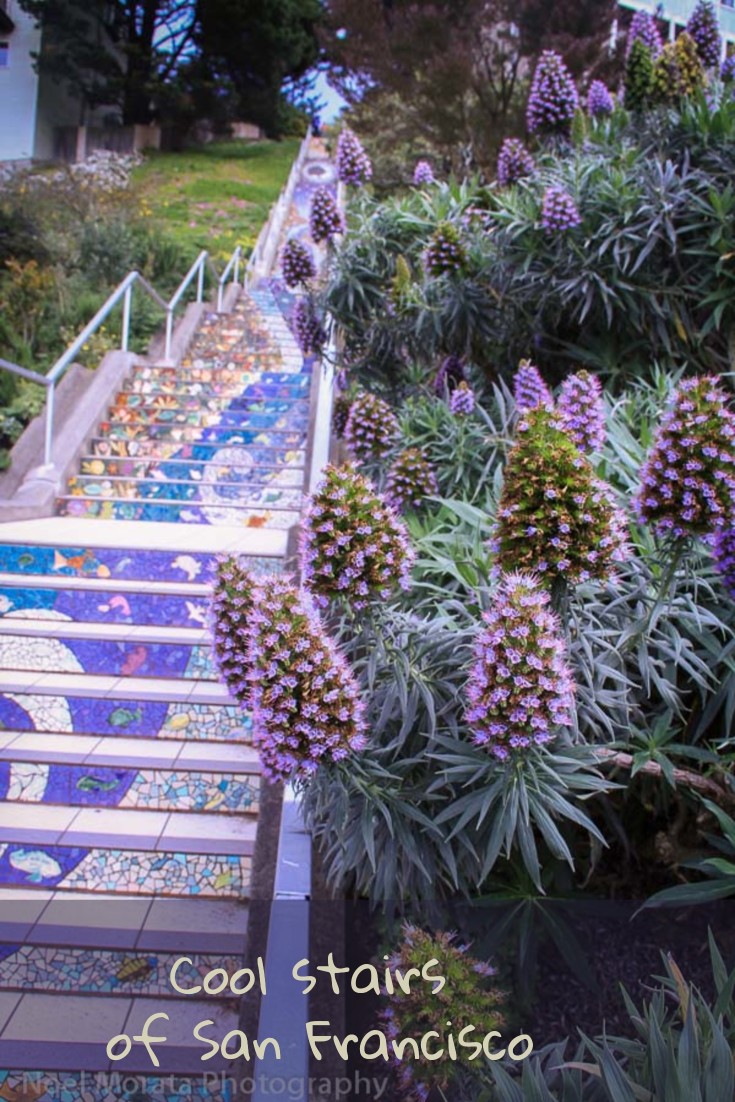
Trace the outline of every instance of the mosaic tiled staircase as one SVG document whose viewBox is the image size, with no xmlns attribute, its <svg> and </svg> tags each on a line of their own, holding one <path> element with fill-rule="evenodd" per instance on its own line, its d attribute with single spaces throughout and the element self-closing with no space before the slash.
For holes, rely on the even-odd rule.
<svg viewBox="0 0 735 1102">
<path fill-rule="evenodd" d="M 253 570 L 281 570 L 289 529 L 299 518 L 307 463 L 312 362 L 303 360 L 286 321 L 290 299 L 277 282 L 263 281 L 240 298 L 230 316 L 206 315 L 184 362 L 176 368 L 141 361 L 121 387 L 59 503 L 56 518 L 0 526 L 0 1098 L 4 1102 L 98 1102 L 110 1098 L 197 1098 L 226 1102 L 229 1088 L 202 1081 L 201 1044 L 193 1038 L 193 1024 L 211 1018 L 211 1035 L 220 1039 L 238 1024 L 238 1004 L 232 997 L 178 997 L 166 1032 L 166 1072 L 185 1076 L 185 1089 L 155 1075 L 142 1046 L 134 1046 L 129 1058 L 113 1065 L 105 1055 L 106 1042 L 118 1033 L 136 1034 L 144 1021 L 177 997 L 168 979 L 172 962 L 183 954 L 189 958 L 180 982 L 192 983 L 215 966 L 233 971 L 241 964 L 247 926 L 247 903 L 261 782 L 248 716 L 232 703 L 214 671 L 207 632 L 209 584 L 217 553 L 230 550 L 249 556 Z M 320 149 L 305 164 L 285 232 L 301 234 L 312 187 L 333 177 Z M 94 1073 L 138 1073 L 146 1077 L 126 1092 L 86 1078 L 78 1069 Z M 205 1066 L 209 1073 L 232 1069 L 216 1057 Z"/>
</svg>

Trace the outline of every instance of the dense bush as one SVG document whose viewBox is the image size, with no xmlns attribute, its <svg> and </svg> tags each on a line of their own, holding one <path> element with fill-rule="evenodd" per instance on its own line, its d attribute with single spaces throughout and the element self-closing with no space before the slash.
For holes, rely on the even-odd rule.
<svg viewBox="0 0 735 1102">
<path fill-rule="evenodd" d="M 654 359 L 704 372 L 727 368 L 728 343 L 735 328 L 735 270 L 730 259 L 735 247 L 735 99 L 725 95 L 713 107 L 709 91 L 634 120 L 621 109 L 594 120 L 578 114 L 573 145 L 537 152 L 535 174 L 519 178 L 511 187 L 444 184 L 379 203 L 362 195 L 350 207 L 350 228 L 322 298 L 347 346 L 361 349 L 356 365 L 367 367 L 372 386 L 398 387 L 413 364 L 428 371 L 441 355 L 472 356 L 490 377 L 509 373 L 528 351 L 557 380 L 573 365 L 590 367 L 619 384 L 646 371 Z M 582 222 L 570 232 L 544 232 L 542 207 L 550 189 L 568 196 Z M 461 264 L 425 266 L 422 259 L 440 232 L 446 239 L 450 229 Z"/>
</svg>

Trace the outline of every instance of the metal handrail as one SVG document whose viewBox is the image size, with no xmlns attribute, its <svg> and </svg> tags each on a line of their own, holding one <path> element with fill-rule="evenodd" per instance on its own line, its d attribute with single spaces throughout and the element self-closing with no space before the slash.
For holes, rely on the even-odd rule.
<svg viewBox="0 0 735 1102">
<path fill-rule="evenodd" d="M 243 253 L 242 246 L 236 246 L 223 272 L 219 274 L 207 250 L 202 250 L 169 300 L 165 300 L 141 273 L 132 270 L 115 289 L 86 326 L 45 375 L 0 358 L 0 368 L 45 387 L 47 391 L 44 454 L 44 467 L 52 468 L 53 436 L 56 385 L 76 356 L 121 300 L 123 304 L 121 335 L 121 351 L 128 352 L 134 288 L 138 284 L 166 315 L 164 355 L 164 362 L 170 365 L 173 339 L 174 312 L 196 276 L 196 303 L 202 303 L 206 273 L 208 269 L 217 285 L 216 309 L 218 313 L 223 312 L 224 288 L 232 275 L 232 284 L 238 285 Z M 307 133 L 302 143 L 287 180 L 277 200 L 272 206 L 243 272 L 243 284 L 247 287 L 260 264 L 274 229 L 279 233 L 286 206 L 290 203 L 295 185 L 309 148 L 310 137 Z"/>
<path fill-rule="evenodd" d="M 133 290 L 137 284 L 166 315 L 164 361 L 170 362 L 173 337 L 173 325 L 175 310 L 193 280 L 197 278 L 197 303 L 203 300 L 205 273 L 208 267 L 217 281 L 217 309 L 221 311 L 225 285 L 232 272 L 234 284 L 238 279 L 242 250 L 239 245 L 234 251 L 223 273 L 219 274 L 207 251 L 201 252 L 169 300 L 164 299 L 142 274 L 132 270 L 114 290 L 89 322 L 52 366 L 46 376 L 0 357 L 0 368 L 45 387 L 47 392 L 43 467 L 52 468 L 53 436 L 56 386 L 79 352 L 122 299 L 123 309 L 120 350 L 128 352 Z"/>
</svg>

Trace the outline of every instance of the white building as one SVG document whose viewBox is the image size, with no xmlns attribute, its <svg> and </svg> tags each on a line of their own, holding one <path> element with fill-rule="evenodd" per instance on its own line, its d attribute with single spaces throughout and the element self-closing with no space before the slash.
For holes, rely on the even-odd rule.
<svg viewBox="0 0 735 1102">
<path fill-rule="evenodd" d="M 679 32 L 683 30 L 696 5 L 697 0 L 663 0 L 659 2 L 652 0 L 619 0 L 620 7 L 634 11 L 645 10 L 667 25 L 669 40 L 674 40 Z M 723 40 L 723 54 L 735 52 L 735 0 L 715 0 L 715 5 L 718 10 L 720 29 Z"/>
<path fill-rule="evenodd" d="M 92 112 L 86 111 L 82 98 L 74 95 L 66 83 L 57 83 L 42 71 L 37 73 L 34 59 L 42 46 L 42 31 L 16 0 L 0 0 L 0 162 L 21 162 L 33 160 L 76 159 L 85 152 L 88 126 L 106 126 L 111 113 L 109 108 Z"/>
</svg>

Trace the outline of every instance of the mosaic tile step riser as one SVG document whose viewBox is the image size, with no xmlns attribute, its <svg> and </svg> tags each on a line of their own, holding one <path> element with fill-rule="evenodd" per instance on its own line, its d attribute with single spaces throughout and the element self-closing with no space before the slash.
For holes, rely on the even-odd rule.
<svg viewBox="0 0 735 1102">
<path fill-rule="evenodd" d="M 168 496 L 178 497 L 193 492 L 197 495 L 205 494 L 214 486 L 220 495 L 232 494 L 237 489 L 254 493 L 274 488 L 279 491 L 301 489 L 304 478 L 303 472 L 296 474 L 289 470 L 254 473 L 252 469 L 244 468 L 228 469 L 227 477 L 203 478 L 199 472 L 193 471 L 182 465 L 179 469 L 178 474 L 151 476 L 145 464 L 129 464 L 130 470 L 128 474 L 108 473 L 109 470 L 118 470 L 123 464 L 113 464 L 106 468 L 101 461 L 91 461 L 87 464 L 82 463 L 80 475 L 70 479 L 67 488 L 71 491 L 79 489 L 88 494 L 91 487 L 100 487 L 104 491 L 118 491 L 125 496 L 153 496 L 153 489 L 157 488 L 155 496 L 167 496 L 162 492 L 169 490 Z M 137 492 L 131 492 L 134 486 Z"/>
<path fill-rule="evenodd" d="M 101 807 L 223 814 L 254 814 L 258 812 L 259 777 L 249 774 L 224 774 L 133 768 L 128 769 L 49 763 L 0 761 L 0 801 L 79 807 Z"/>
<path fill-rule="evenodd" d="M 130 424 L 108 424 L 102 423 L 100 430 L 111 443 L 117 440 L 149 440 L 154 443 L 161 441 L 172 441 L 176 443 L 188 443 L 197 442 L 217 444 L 220 448 L 237 445 L 257 446 L 267 443 L 277 447 L 305 447 L 305 433 L 303 428 L 292 428 L 257 430 L 240 429 L 234 426 L 213 426 L 207 427 L 162 425 L 138 426 Z M 266 436 L 267 440 L 261 440 L 260 436 Z"/>
<path fill-rule="evenodd" d="M 305 449 L 289 445 L 225 445 L 218 443 L 180 443 L 176 441 L 128 440 L 109 440 L 105 438 L 94 438 L 91 442 L 91 452 L 94 457 L 105 458 L 146 458 L 157 461 L 166 461 L 170 459 L 187 460 L 220 464 L 241 464 L 256 466 L 303 466 L 305 462 Z"/>
<path fill-rule="evenodd" d="M 80 466 L 81 475 L 87 477 L 127 478 L 137 480 L 148 480 L 158 482 L 193 482 L 214 481 L 219 485 L 233 482 L 264 486 L 275 480 L 279 486 L 301 487 L 304 479 L 303 469 L 291 467 L 255 466 L 246 463 L 212 464 L 205 461 L 178 460 L 174 459 L 166 461 L 123 459 L 103 459 L 87 456 L 82 458 Z"/>
<path fill-rule="evenodd" d="M 124 700 L 78 696 L 61 697 L 27 693 L 0 695 L 0 730 L 52 732 L 67 735 L 73 740 L 75 734 L 129 738 L 155 738 L 202 742 L 207 741 L 247 744 L 252 743 L 252 724 L 250 716 L 235 706 L 225 705 L 188 704 L 183 702 L 143 701 L 138 703 Z"/>
<path fill-rule="evenodd" d="M 138 954 L 110 949 L 95 950 L 39 945 L 15 945 L 0 943 L 0 990 L 31 990 L 38 992 L 105 994 L 113 996 L 157 997 L 163 999 L 180 998 L 172 986 L 170 978 L 173 967 L 176 963 L 176 983 L 186 988 L 201 986 L 207 975 L 215 969 L 224 968 L 228 975 L 233 975 L 244 966 L 238 957 L 187 952 L 189 963 L 181 963 L 181 954 L 146 952 Z M 207 997 L 232 1002 L 232 993 L 226 987 L 224 992 Z"/>
<path fill-rule="evenodd" d="M 177 853 L 50 846 L 38 850 L 29 844 L 12 844 L 0 845 L 0 885 L 13 885 L 38 889 L 58 888 L 71 891 L 123 893 L 133 895 L 196 896 L 202 898 L 239 898 L 247 895 L 250 881 L 251 858 L 242 856 Z"/>
<path fill-rule="evenodd" d="M 35 588 L 29 578 L 29 588 L 0 588 L 0 609 L 4 613 L 16 613 L 21 610 L 35 610 L 53 618 L 101 624 L 163 625 L 196 628 L 203 628 L 209 626 L 209 600 L 198 597 L 190 598 L 161 594 L 133 593 L 117 594 L 114 589 L 107 591 L 76 589 L 71 584 L 69 588 L 57 589 Z"/>
<path fill-rule="evenodd" d="M 222 419 L 255 419 L 268 418 L 268 424 L 272 419 L 287 415 L 308 415 L 309 403 L 301 398 L 261 400 L 254 400 L 236 392 L 227 397 L 197 397 L 185 394 L 173 395 L 120 394 L 108 411 L 106 419 L 110 421 L 119 420 L 123 421 L 130 417 L 163 421 L 196 419 L 203 422 L 210 417 Z"/>
<path fill-rule="evenodd" d="M 223 388 L 236 387 L 239 394 L 256 400 L 261 399 L 292 397 L 306 395 L 310 387 L 311 374 L 306 372 L 283 372 L 257 369 L 247 365 L 230 364 L 215 368 L 184 366 L 178 369 L 160 368 L 146 368 L 139 371 L 122 386 L 124 393 L 179 393 L 190 394 L 193 387 L 198 387 L 197 394 L 221 395 Z"/>
<path fill-rule="evenodd" d="M 195 503 L 204 506 L 225 506 L 236 508 L 247 506 L 258 509 L 300 509 L 302 502 L 301 487 L 279 487 L 277 483 L 270 485 L 251 485 L 247 482 L 209 482 L 195 483 L 148 480 L 114 480 L 96 479 L 91 476 L 71 479 L 67 487 L 68 495 L 72 497 L 113 500 Z"/>
<path fill-rule="evenodd" d="M 191 524 L 202 524 L 278 529 L 286 529 L 297 524 L 301 518 L 298 511 L 277 511 L 266 508 L 261 510 L 246 507 L 234 508 L 224 504 L 202 507 L 185 504 L 136 504 L 118 501 L 99 502 L 72 498 L 58 502 L 57 515 L 115 520 L 165 522 Z"/>
<path fill-rule="evenodd" d="M 81 670 L 92 675 L 112 675 L 122 677 L 157 677 L 217 681 L 219 677 L 208 645 L 185 646 L 160 643 L 124 642 L 111 642 L 101 638 L 80 639 L 54 635 L 53 639 L 39 640 L 27 635 L 11 635 L 2 631 L 0 635 L 0 669 L 13 671 L 38 669 L 42 659 L 44 672 L 75 672 Z M 4 629 L 7 623 L 0 620 Z"/>
<path fill-rule="evenodd" d="M 123 1074 L 97 1075 L 88 1073 L 48 1070 L 25 1072 L 0 1070 L 0 1098 L 5 1102 L 114 1102 L 141 1102 L 149 1099 L 164 1102 L 234 1102 L 234 1093 L 225 1075 L 217 1086 L 207 1077 L 168 1076 L 160 1078 L 146 1075 L 130 1077 Z"/>
<path fill-rule="evenodd" d="M 161 410 L 129 410 L 118 406 L 109 411 L 109 420 L 101 426 L 106 433 L 128 435 L 131 431 L 149 427 L 159 433 L 164 428 L 192 430 L 252 431 L 273 433 L 304 431 L 308 424 L 308 410 L 296 409 L 291 413 L 253 414 L 238 410 L 227 409 L 219 412 L 184 412 L 178 413 Z"/>
<path fill-rule="evenodd" d="M 195 583 L 210 583 L 218 556 L 209 553 L 191 552 L 176 554 L 169 551 L 120 549 L 112 548 L 58 548 L 0 543 L 0 572 L 32 576 L 40 574 L 72 578 L 109 578 L 112 584 L 115 580 L 132 580 Z M 281 568 L 280 560 L 246 556 L 249 569 L 257 573 L 279 572 Z M 98 594 L 100 601 L 109 604 L 110 594 Z"/>
</svg>

